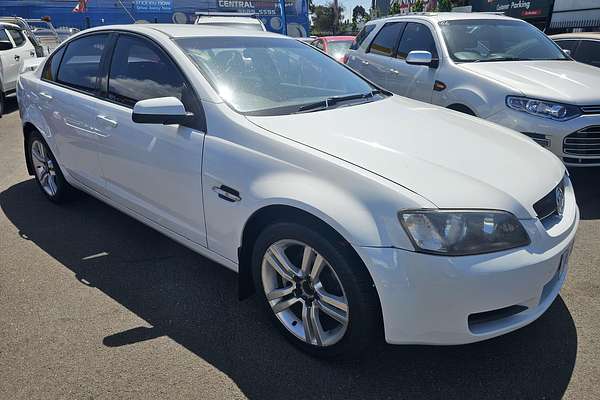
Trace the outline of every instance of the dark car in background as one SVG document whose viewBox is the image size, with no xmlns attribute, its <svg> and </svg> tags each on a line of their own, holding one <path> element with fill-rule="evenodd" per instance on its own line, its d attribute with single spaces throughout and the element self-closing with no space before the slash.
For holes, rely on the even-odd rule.
<svg viewBox="0 0 600 400">
<path fill-rule="evenodd" d="M 580 62 L 594 66 L 600 67 L 600 32 L 580 32 L 578 33 L 571 33 L 555 35 L 551 37 L 561 48 L 570 52 L 571 57 Z"/>
</svg>

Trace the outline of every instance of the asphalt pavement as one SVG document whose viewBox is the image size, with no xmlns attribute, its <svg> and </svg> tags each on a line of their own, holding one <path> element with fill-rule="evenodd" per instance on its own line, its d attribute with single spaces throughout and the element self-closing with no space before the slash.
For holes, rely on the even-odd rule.
<svg viewBox="0 0 600 400">
<path fill-rule="evenodd" d="M 582 218 L 565 287 L 550 309 L 536 322 L 518 331 L 483 343 L 449 347 L 381 345 L 359 360 L 327 362 L 314 359 L 292 348 L 273 328 L 254 298 L 238 302 L 236 275 L 93 198 L 83 194 L 67 205 L 57 206 L 45 200 L 25 168 L 19 115 L 14 100 L 9 106 L 9 114 L 0 119 L 0 399 L 106 399 L 123 398 L 242 399 L 561 399 L 600 399 L 600 168 L 572 171 Z"/>
</svg>

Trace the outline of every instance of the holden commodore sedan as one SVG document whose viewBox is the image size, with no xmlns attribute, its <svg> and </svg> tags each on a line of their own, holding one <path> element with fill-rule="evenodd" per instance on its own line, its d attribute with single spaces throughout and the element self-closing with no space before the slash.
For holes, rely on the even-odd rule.
<svg viewBox="0 0 600 400">
<path fill-rule="evenodd" d="M 521 134 L 486 121 L 387 93 L 309 45 L 275 34 L 188 25 L 129 25 L 90 29 L 67 40 L 36 71 L 22 74 L 18 87 L 28 170 L 35 177 L 42 194 L 54 203 L 64 202 L 75 188 L 88 193 L 214 261 L 238 272 L 241 298 L 257 292 L 268 316 L 287 338 L 307 352 L 323 357 L 357 353 L 383 336 L 388 343 L 460 344 L 484 340 L 515 330 L 535 320 L 551 305 L 563 284 L 579 217 L 573 189 L 563 164 L 556 157 Z"/>
</svg>

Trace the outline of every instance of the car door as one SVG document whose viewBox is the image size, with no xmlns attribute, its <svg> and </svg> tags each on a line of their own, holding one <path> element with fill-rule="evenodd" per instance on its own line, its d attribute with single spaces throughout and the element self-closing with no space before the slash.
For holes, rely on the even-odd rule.
<svg viewBox="0 0 600 400">
<path fill-rule="evenodd" d="M 177 66 L 163 50 L 149 39 L 132 34 L 119 34 L 114 49 L 108 74 L 105 104 L 95 117 L 103 122 L 103 141 L 99 152 L 102 170 L 109 196 L 123 206 L 196 243 L 206 246 L 201 176 L 201 171 L 205 129 L 201 121 L 188 126 L 136 123 L 132 121 L 132 109 L 137 101 L 153 98 L 176 97 L 184 103 L 186 110 L 194 113 L 199 121 L 203 118 L 201 106 L 191 87 Z"/>
<path fill-rule="evenodd" d="M 398 40 L 405 26 L 405 22 L 388 22 L 378 32 L 364 54 L 358 62 L 360 69 L 361 74 L 368 79 L 381 86 L 387 88 L 386 84 L 390 73 L 389 60 L 394 54 Z"/>
<path fill-rule="evenodd" d="M 7 28 L 7 31 L 13 40 L 15 47 L 16 52 L 15 57 L 18 63 L 17 68 L 17 76 L 20 71 L 25 61 L 31 58 L 36 58 L 35 49 L 27 38 L 24 33 L 20 28 L 14 28 Z"/>
<path fill-rule="evenodd" d="M 99 127 L 99 122 L 95 116 L 101 112 L 102 103 L 98 99 L 98 83 L 101 65 L 104 60 L 106 47 L 109 39 L 109 33 L 96 33 L 80 37 L 70 42 L 66 47 L 54 53 L 52 58 L 45 65 L 38 92 L 39 102 L 47 122 L 54 136 L 57 149 L 57 156 L 62 167 L 79 183 L 97 192 L 104 193 L 104 182 L 101 175 L 98 154 L 98 144 L 103 134 Z M 56 70 L 52 73 L 53 64 Z"/>
<path fill-rule="evenodd" d="M 574 58 L 578 61 L 584 63 L 597 67 L 600 67 L 600 40 L 582 40 L 576 50 Z"/>
<path fill-rule="evenodd" d="M 438 53 L 435 41 L 429 27 L 421 23 L 409 22 L 404 30 L 394 57 L 388 59 L 388 68 L 390 73 L 387 76 L 386 87 L 391 91 L 400 95 L 427 102 L 431 101 L 437 68 L 431 66 L 415 65 L 406 64 L 406 56 L 412 51 L 429 51 L 432 55 L 432 59 L 438 60 Z"/>
<path fill-rule="evenodd" d="M 9 43 L 11 48 L 4 50 L 0 50 L 0 89 L 4 92 L 9 92 L 15 89 L 19 70 L 19 55 L 18 50 L 15 46 L 6 29 L 0 27 L 0 41 Z"/>
</svg>

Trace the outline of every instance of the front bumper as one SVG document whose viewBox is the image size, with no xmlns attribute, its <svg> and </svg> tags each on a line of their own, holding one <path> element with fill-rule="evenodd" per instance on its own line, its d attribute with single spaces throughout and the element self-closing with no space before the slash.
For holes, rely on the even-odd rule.
<svg viewBox="0 0 600 400">
<path fill-rule="evenodd" d="M 579 221 L 579 212 L 570 187 L 570 205 L 560 220 L 543 224 L 536 219 L 522 221 L 532 240 L 531 244 L 524 248 L 489 254 L 457 257 L 428 255 L 394 248 L 360 247 L 359 252 L 365 261 L 373 279 L 381 301 L 386 342 L 393 344 L 436 344 L 441 345 L 464 344 L 483 340 L 507 333 L 531 323 L 545 312 L 557 296 L 566 278 L 568 259 Z M 523 310 L 512 314 L 504 311 L 515 309 Z"/>
<path fill-rule="evenodd" d="M 600 146 L 593 146 L 596 144 L 600 144 L 600 140 L 588 140 L 591 146 L 574 146 L 583 151 L 573 151 L 572 146 L 565 149 L 565 138 L 587 128 L 596 127 L 600 132 L 600 115 L 596 114 L 589 114 L 580 116 L 567 121 L 562 122 L 530 115 L 526 113 L 507 108 L 487 118 L 487 120 L 526 134 L 544 135 L 544 142 L 549 142 L 549 146 L 543 146 L 556 155 L 568 166 L 600 166 L 600 151 L 595 152 Z M 584 143 L 587 141 L 575 141 L 578 143 Z"/>
</svg>

